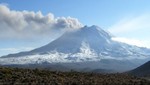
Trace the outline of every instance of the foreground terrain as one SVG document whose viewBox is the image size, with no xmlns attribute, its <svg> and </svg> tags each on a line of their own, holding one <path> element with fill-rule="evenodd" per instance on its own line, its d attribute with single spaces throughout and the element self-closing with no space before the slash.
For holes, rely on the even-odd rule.
<svg viewBox="0 0 150 85">
<path fill-rule="evenodd" d="M 32 84 L 36 85 L 39 84 L 46 85 L 44 84 L 53 85 L 150 85 L 150 82 L 144 79 L 135 77 L 136 76 L 131 76 L 127 74 L 118 74 L 120 73 L 112 74 L 103 74 L 89 73 L 73 72 L 75 71 L 68 72 L 50 71 L 46 70 L 34 69 L 28 69 L 14 68 L 0 67 L 0 85 L 7 84 L 9 85 L 18 84 L 16 85 L 21 84 L 25 85 Z"/>
</svg>

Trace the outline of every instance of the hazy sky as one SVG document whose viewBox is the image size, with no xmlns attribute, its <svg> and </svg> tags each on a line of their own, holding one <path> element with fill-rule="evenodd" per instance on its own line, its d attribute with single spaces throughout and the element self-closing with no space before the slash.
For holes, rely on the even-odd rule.
<svg viewBox="0 0 150 85">
<path fill-rule="evenodd" d="M 56 36 L 61 32 L 66 30 L 70 27 L 74 29 L 81 27 L 84 25 L 97 25 L 103 29 L 110 31 L 113 35 L 118 36 L 114 40 L 120 41 L 140 46 L 150 47 L 150 11 L 150 0 L 0 0 L 0 52 L 0 56 L 3 55 L 10 53 L 18 52 L 24 50 L 29 50 L 46 44 L 53 40 L 55 36 Z"/>
</svg>

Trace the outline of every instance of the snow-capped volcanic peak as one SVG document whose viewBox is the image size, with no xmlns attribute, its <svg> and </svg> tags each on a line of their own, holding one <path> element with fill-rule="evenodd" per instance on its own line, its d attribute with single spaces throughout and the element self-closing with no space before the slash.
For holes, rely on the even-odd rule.
<svg viewBox="0 0 150 85">
<path fill-rule="evenodd" d="M 110 34 L 103 30 L 97 26 L 94 25 L 90 27 L 84 26 L 83 28 L 72 31 L 68 31 L 62 35 L 62 36 L 46 45 L 41 47 L 28 52 L 23 52 L 16 54 L 12 54 L 4 57 L 18 57 L 27 55 L 44 54 L 54 51 L 60 52 L 63 53 L 76 53 L 80 51 L 80 47 L 81 47 L 83 42 L 84 42 L 88 43 L 90 47 L 96 51 L 101 51 L 99 50 L 105 47 L 105 45 L 106 45 L 110 43 L 111 42 L 111 38 Z"/>
<path fill-rule="evenodd" d="M 62 63 L 69 62 L 78 62 L 95 61 L 99 61 L 103 59 L 108 59 L 123 60 L 142 59 L 146 59 L 150 55 L 147 50 L 147 49 L 137 47 L 111 40 L 112 37 L 111 34 L 102 29 L 97 26 L 94 25 L 90 27 L 85 26 L 82 28 L 70 31 L 68 31 L 61 36 L 55 40 L 46 45 L 36 49 L 32 50 L 28 52 L 21 52 L 16 54 L 12 54 L 5 56 L 3 56 L 0 60 L 0 64 L 16 64 L 37 63 L 37 62 L 40 63 L 45 62 L 54 63 L 64 62 Z"/>
</svg>

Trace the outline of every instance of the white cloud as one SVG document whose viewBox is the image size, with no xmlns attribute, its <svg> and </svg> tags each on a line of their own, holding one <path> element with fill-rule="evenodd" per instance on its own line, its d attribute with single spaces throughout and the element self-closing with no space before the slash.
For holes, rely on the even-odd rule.
<svg viewBox="0 0 150 85">
<path fill-rule="evenodd" d="M 150 35 L 149 31 L 150 33 L 150 26 L 149 21 L 150 23 L 150 18 L 149 14 L 144 14 L 139 16 L 133 17 L 126 17 L 120 20 L 116 23 L 114 25 L 110 26 L 108 30 L 113 34 L 118 37 L 120 38 L 118 38 L 113 39 L 119 41 L 134 45 L 142 47 L 146 47 L 150 48 L 150 41 L 149 39 Z"/>
<path fill-rule="evenodd" d="M 17 52 L 19 50 L 15 48 L 1 48 L 0 51 L 6 51 L 13 52 Z"/>
<path fill-rule="evenodd" d="M 28 51 L 34 49 L 31 47 L 21 47 L 19 48 L 0 48 L 0 53 L 3 52 L 1 53 L 6 52 L 10 52 L 8 53 L 12 52 L 10 53 L 15 53 L 23 51 Z"/>
<path fill-rule="evenodd" d="M 16 53 L 18 53 L 24 51 L 29 51 L 35 48 L 31 47 L 20 47 L 18 48 L 0 48 L 0 57 L 11 53 L 11 54 Z"/>
<path fill-rule="evenodd" d="M 150 48 L 150 43 L 149 45 L 150 42 L 149 41 L 145 41 L 134 39 L 125 38 L 117 37 L 113 37 L 112 40 L 120 42 L 125 43 L 132 45 L 138 46 L 141 47 L 145 47 Z"/>
<path fill-rule="evenodd" d="M 0 4 L 0 36 L 1 40 L 3 38 L 26 38 L 39 37 L 44 35 L 48 36 L 50 35 L 54 35 L 54 34 L 63 30 L 75 29 L 82 27 L 82 24 L 77 20 L 79 19 L 69 17 L 65 18 L 66 17 L 57 17 L 55 18 L 53 14 L 50 13 L 46 15 L 44 15 L 39 11 L 40 12 L 28 11 L 22 11 L 10 10 L 6 5 L 2 4 Z M 52 32 L 55 31 L 55 33 Z"/>
<path fill-rule="evenodd" d="M 109 27 L 111 28 L 107 29 L 112 33 L 117 34 L 119 34 L 131 32 L 135 32 L 141 30 L 147 30 L 147 28 L 150 28 L 150 23 L 149 25 L 150 19 L 150 18 L 149 14 L 143 14 L 143 15 L 136 17 L 127 17 L 122 19 L 113 25 Z"/>
</svg>

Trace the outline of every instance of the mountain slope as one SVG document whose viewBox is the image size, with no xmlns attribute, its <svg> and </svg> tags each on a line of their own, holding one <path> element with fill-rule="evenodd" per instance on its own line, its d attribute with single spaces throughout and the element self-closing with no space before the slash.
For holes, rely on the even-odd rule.
<svg viewBox="0 0 150 85">
<path fill-rule="evenodd" d="M 79 30 L 71 31 L 67 32 L 57 39 L 47 45 L 44 46 L 33 50 L 28 52 L 24 52 L 17 54 L 5 56 L 3 57 L 15 57 L 20 56 L 18 57 L 26 55 L 39 54 L 39 53 L 44 54 L 55 50 L 59 52 L 66 53 L 70 53 L 68 52 L 75 53 L 76 53 L 80 51 L 80 48 L 83 42 L 87 42 L 90 46 L 92 48 L 95 50 L 101 49 L 105 47 L 105 45 L 106 45 L 110 42 L 111 38 L 111 36 L 103 30 L 101 28 L 99 31 L 97 26 L 87 27 L 86 26 L 84 27 Z"/>
<path fill-rule="evenodd" d="M 4 65 L 23 64 L 34 64 L 51 63 L 49 64 L 59 63 L 62 65 L 67 66 L 72 67 L 77 68 L 81 68 L 102 69 L 110 69 L 114 68 L 113 70 L 119 70 L 123 69 L 123 71 L 132 69 L 142 64 L 148 60 L 150 55 L 150 50 L 145 48 L 142 48 L 111 40 L 112 37 L 111 34 L 98 27 L 93 25 L 94 26 L 88 27 L 86 26 L 77 30 L 75 30 L 69 31 L 65 33 L 60 37 L 46 45 L 36 49 L 26 52 L 22 52 L 20 53 L 7 55 L 0 58 L 0 64 Z M 118 66 L 117 68 L 114 66 Z"/>
<path fill-rule="evenodd" d="M 144 64 L 133 70 L 128 73 L 138 76 L 149 76 L 150 78 L 150 61 L 149 61 Z"/>
</svg>

